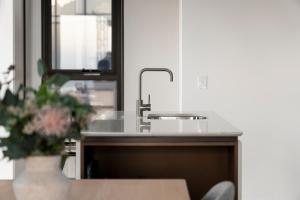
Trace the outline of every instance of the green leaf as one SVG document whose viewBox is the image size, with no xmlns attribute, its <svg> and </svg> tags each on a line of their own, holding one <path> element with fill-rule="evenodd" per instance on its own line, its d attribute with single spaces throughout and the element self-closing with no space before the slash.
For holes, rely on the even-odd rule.
<svg viewBox="0 0 300 200">
<path fill-rule="evenodd" d="M 46 72 L 47 71 L 46 66 L 43 60 L 41 59 L 39 59 L 38 62 L 38 73 L 41 78 Z"/>
<path fill-rule="evenodd" d="M 3 112 L 0 116 L 0 126 L 6 126 L 7 121 L 9 117 L 6 112 L 4 114 Z"/>
<path fill-rule="evenodd" d="M 8 157 L 10 159 L 18 159 L 26 157 L 26 152 L 22 149 L 21 145 L 16 144 L 12 143 L 8 143 L 10 144 L 7 144 L 7 150 L 3 151 L 4 157 Z"/>
<path fill-rule="evenodd" d="M 18 94 L 24 90 L 25 88 L 23 84 L 19 84 L 21 85 L 19 86 L 16 93 Z"/>
<path fill-rule="evenodd" d="M 33 94 L 37 94 L 37 91 L 35 89 L 31 88 L 27 87 L 29 88 L 25 88 L 23 89 L 26 95 L 27 94 L 32 93 Z"/>
<path fill-rule="evenodd" d="M 44 84 L 42 84 L 39 89 L 37 93 L 39 97 L 40 96 L 47 96 L 48 92 L 47 86 Z"/>
<path fill-rule="evenodd" d="M 67 76 L 60 74 L 56 74 L 52 76 L 44 83 L 47 85 L 52 86 L 50 85 L 55 85 L 59 87 L 63 86 L 64 84 L 70 80 L 71 79 Z"/>
<path fill-rule="evenodd" d="M 81 132 L 80 125 L 78 123 L 74 122 L 73 121 L 72 125 L 69 130 L 67 136 L 68 134 L 68 138 L 71 139 L 80 140 L 81 138 Z"/>
<path fill-rule="evenodd" d="M 10 65 L 8 68 L 8 72 L 14 71 L 15 70 L 15 66 L 14 65 Z"/>
<path fill-rule="evenodd" d="M 3 103 L 6 105 L 11 105 L 15 106 L 17 105 L 19 100 L 18 96 L 13 94 L 8 88 L 5 93 L 4 100 L 3 98 Z"/>
</svg>

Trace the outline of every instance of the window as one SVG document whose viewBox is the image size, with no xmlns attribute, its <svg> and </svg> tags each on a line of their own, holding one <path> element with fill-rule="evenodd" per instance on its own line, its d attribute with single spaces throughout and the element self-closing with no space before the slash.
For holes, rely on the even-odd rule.
<svg viewBox="0 0 300 200">
<path fill-rule="evenodd" d="M 64 85 L 61 89 L 61 92 L 64 93 L 72 94 L 74 96 L 78 97 L 82 102 L 87 103 L 94 107 L 95 112 L 98 117 L 97 113 L 100 113 L 104 111 L 113 111 L 117 109 L 116 105 L 117 103 L 117 98 L 116 81 L 99 81 L 87 80 L 89 81 L 83 80 L 77 80 L 75 81 L 70 81 Z"/>
<path fill-rule="evenodd" d="M 78 85 L 80 81 L 86 85 L 90 85 L 90 83 L 96 83 L 97 87 L 101 89 L 101 84 L 105 84 L 109 81 L 115 83 L 115 88 L 114 90 L 116 99 L 114 109 L 123 110 L 123 29 L 123 0 L 43 0 L 42 7 L 43 28 L 42 32 L 43 42 L 42 46 L 43 52 L 43 57 L 48 67 L 48 74 L 61 73 L 69 76 L 75 82 L 67 83 Z"/>
<path fill-rule="evenodd" d="M 72 0 L 52 0 L 52 61 L 54 69 L 74 69 L 79 70 L 83 69 L 105 71 L 112 71 L 112 11 L 111 0 L 82 0 L 78 1 Z"/>
</svg>

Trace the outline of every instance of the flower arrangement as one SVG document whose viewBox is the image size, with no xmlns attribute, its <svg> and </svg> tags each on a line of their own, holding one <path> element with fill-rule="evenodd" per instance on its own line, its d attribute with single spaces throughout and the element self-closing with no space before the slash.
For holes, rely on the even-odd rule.
<svg viewBox="0 0 300 200">
<path fill-rule="evenodd" d="M 10 159 L 17 159 L 26 158 L 32 156 L 48 156 L 59 155 L 63 153 L 65 148 L 64 144 L 66 139 L 80 139 L 81 135 L 81 130 L 87 127 L 89 116 L 92 112 L 91 106 L 84 104 L 77 98 L 71 95 L 60 93 L 60 87 L 66 83 L 69 79 L 61 74 L 57 74 L 50 77 L 41 84 L 38 89 L 31 88 L 22 86 L 14 93 L 6 86 L 12 82 L 10 80 L 0 84 L 0 90 L 5 95 L 0 101 L 0 126 L 3 126 L 10 133 L 8 137 L 2 137 L 0 131 L 0 147 L 2 147 L 4 156 Z M 46 68 L 42 60 L 38 60 L 38 71 L 41 77 L 45 74 Z M 13 67 L 9 67 L 7 74 L 13 71 Z"/>
</svg>

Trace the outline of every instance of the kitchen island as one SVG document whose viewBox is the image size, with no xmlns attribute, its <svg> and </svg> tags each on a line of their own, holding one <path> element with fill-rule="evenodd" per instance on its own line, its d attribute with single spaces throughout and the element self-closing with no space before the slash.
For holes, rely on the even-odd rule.
<svg viewBox="0 0 300 200">
<path fill-rule="evenodd" d="M 81 178 L 112 179 L 186 179 L 191 198 L 199 200 L 214 184 L 226 180 L 232 181 L 235 185 L 238 192 L 239 190 L 239 141 L 238 137 L 242 136 L 242 132 L 237 129 L 213 112 L 196 112 L 197 115 L 205 116 L 207 119 L 195 120 L 150 120 L 146 117 L 136 117 L 135 112 L 108 112 L 98 116 L 96 120 L 92 122 L 87 130 L 83 132 L 83 138 L 80 145 L 80 166 Z"/>
</svg>

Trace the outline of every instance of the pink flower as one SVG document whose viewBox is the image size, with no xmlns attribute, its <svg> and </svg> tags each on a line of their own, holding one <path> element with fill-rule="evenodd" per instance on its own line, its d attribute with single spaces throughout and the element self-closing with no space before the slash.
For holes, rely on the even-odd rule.
<svg viewBox="0 0 300 200">
<path fill-rule="evenodd" d="M 32 128 L 36 131 L 33 131 L 46 136 L 53 136 L 62 137 L 66 135 L 71 123 L 71 115 L 69 110 L 65 108 L 46 106 L 45 106 L 37 113 L 33 120 L 33 123 Z"/>
</svg>

